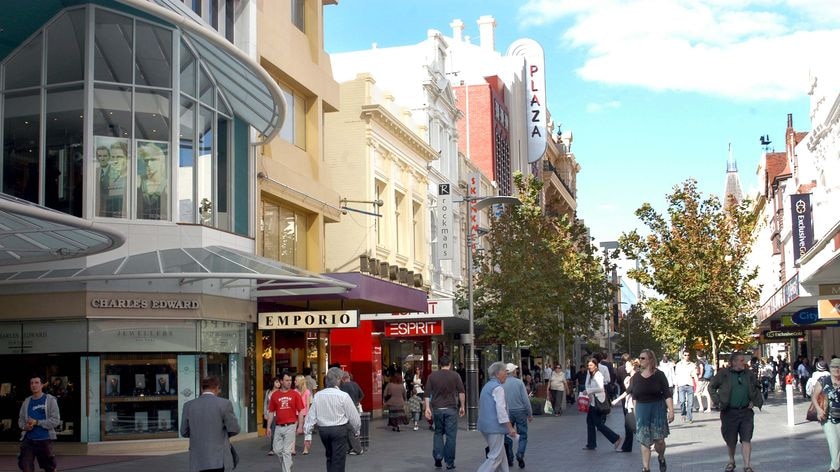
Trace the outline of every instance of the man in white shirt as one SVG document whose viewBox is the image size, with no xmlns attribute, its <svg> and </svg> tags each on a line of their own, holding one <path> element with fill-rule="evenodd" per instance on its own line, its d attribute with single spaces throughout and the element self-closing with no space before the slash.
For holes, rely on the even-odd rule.
<svg viewBox="0 0 840 472">
<path fill-rule="evenodd" d="M 344 472 L 348 447 L 347 434 L 348 425 L 352 428 L 355 434 L 359 434 L 361 426 L 359 411 L 350 396 L 338 388 L 344 373 L 340 368 L 334 367 L 328 370 L 324 380 L 325 388 L 316 393 L 309 408 L 304 425 L 304 447 L 308 450 L 311 445 L 313 427 L 317 424 L 319 428 L 319 434 L 326 449 L 326 456 L 327 472 Z"/>
<path fill-rule="evenodd" d="M 696 371 L 696 365 L 690 361 L 690 353 L 686 351 L 682 353 L 682 358 L 676 365 L 674 370 L 675 384 L 678 389 L 678 404 L 681 409 L 683 422 L 687 421 L 689 424 L 693 422 L 693 410 L 694 388 L 695 383 L 698 379 Z"/>
</svg>

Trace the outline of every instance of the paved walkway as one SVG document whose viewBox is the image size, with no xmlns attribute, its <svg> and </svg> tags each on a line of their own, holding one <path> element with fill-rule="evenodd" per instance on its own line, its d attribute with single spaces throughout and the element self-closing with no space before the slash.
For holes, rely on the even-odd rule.
<svg viewBox="0 0 840 472">
<path fill-rule="evenodd" d="M 569 410 L 561 417 L 537 416 L 531 424 L 525 470 L 546 472 L 556 470 L 606 472 L 625 472 L 642 470 L 637 443 L 632 454 L 615 453 L 602 435 L 598 434 L 598 448 L 594 451 L 583 450 L 586 432 L 585 415 Z M 782 394 L 777 393 L 778 399 L 772 396 L 762 411 L 756 411 L 756 425 L 753 446 L 752 465 L 756 472 L 825 472 L 828 468 L 828 448 L 819 424 L 804 421 L 807 404 L 797 398 L 795 408 L 797 424 L 791 428 L 786 425 L 786 410 Z M 348 457 L 347 470 L 368 472 L 391 471 L 399 472 L 434 471 L 431 454 L 432 434 L 427 428 L 414 432 L 410 428 L 399 433 L 390 431 L 384 419 L 375 419 L 371 428 L 371 449 L 363 455 Z M 678 417 L 672 425 L 666 454 L 669 472 L 695 472 L 722 471 L 726 463 L 726 453 L 719 431 L 719 413 L 696 413 L 694 424 L 683 424 Z M 185 452 L 172 455 L 128 458 L 100 457 L 100 465 L 91 465 L 97 458 L 59 457 L 59 469 L 63 471 L 110 472 L 188 471 L 188 457 Z M 266 438 L 251 438 L 236 442 L 242 460 L 236 472 L 274 472 L 280 469 L 277 459 L 266 455 Z M 484 439 L 480 433 L 466 431 L 466 421 L 462 420 L 457 442 L 456 471 L 475 471 L 483 460 Z M 294 468 L 296 472 L 324 471 L 325 467 L 323 449 L 316 435 L 311 455 L 296 455 Z M 619 433 L 623 435 L 623 417 L 616 407 L 606 423 Z M 0 457 L 0 472 L 17 470 L 12 457 Z M 740 472 L 743 466 L 739 454 L 736 461 Z M 654 459 L 654 471 L 659 470 Z M 515 463 L 513 470 L 519 470 Z"/>
</svg>

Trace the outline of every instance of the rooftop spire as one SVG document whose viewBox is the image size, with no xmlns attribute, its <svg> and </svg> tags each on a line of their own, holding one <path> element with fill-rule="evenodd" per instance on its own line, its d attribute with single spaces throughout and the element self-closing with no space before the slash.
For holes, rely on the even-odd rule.
<svg viewBox="0 0 840 472">
<path fill-rule="evenodd" d="M 738 172 L 737 165 L 732 153 L 732 146 L 731 141 L 728 146 L 728 154 L 727 169 L 727 173 L 733 172 L 737 173 Z"/>
<path fill-rule="evenodd" d="M 732 153 L 732 146 L 730 141 L 728 150 L 729 152 L 727 166 L 726 182 L 724 194 L 724 202 L 728 202 L 731 196 L 738 205 L 743 199 L 743 193 L 737 168 L 737 165 Z"/>
</svg>

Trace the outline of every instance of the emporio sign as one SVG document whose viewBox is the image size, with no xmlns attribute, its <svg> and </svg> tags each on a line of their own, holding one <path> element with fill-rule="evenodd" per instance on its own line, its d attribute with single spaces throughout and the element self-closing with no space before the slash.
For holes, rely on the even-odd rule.
<svg viewBox="0 0 840 472">
<path fill-rule="evenodd" d="M 337 310 L 335 311 L 311 311 L 289 312 L 267 312 L 258 314 L 258 324 L 260 330 L 305 329 L 328 328 L 353 328 L 358 327 L 359 319 L 358 310 Z"/>
</svg>

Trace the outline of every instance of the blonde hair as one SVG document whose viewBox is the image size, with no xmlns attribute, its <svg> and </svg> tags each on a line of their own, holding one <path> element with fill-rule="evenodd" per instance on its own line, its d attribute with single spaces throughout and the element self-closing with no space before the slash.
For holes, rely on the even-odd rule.
<svg viewBox="0 0 840 472">
<path fill-rule="evenodd" d="M 647 354 L 649 362 L 649 366 L 648 370 L 654 373 L 657 368 L 657 364 L 656 360 L 657 358 L 654 352 L 650 349 L 644 349 L 640 351 L 640 355 L 643 354 Z"/>
<path fill-rule="evenodd" d="M 304 393 L 308 388 L 307 387 L 306 381 L 304 376 L 300 374 L 298 374 L 295 378 L 295 384 L 296 388 L 300 393 Z"/>
</svg>

